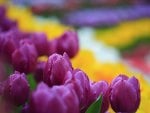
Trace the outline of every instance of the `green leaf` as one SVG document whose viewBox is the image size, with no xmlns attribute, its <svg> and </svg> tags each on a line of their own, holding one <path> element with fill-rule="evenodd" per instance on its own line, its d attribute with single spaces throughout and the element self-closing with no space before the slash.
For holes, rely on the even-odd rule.
<svg viewBox="0 0 150 113">
<path fill-rule="evenodd" d="M 34 90 L 35 89 L 37 84 L 32 74 L 28 74 L 27 77 L 31 90 Z"/>
<path fill-rule="evenodd" d="M 100 95 L 97 100 L 93 102 L 87 110 L 86 113 L 100 113 L 101 109 L 102 101 L 102 96 Z"/>
</svg>

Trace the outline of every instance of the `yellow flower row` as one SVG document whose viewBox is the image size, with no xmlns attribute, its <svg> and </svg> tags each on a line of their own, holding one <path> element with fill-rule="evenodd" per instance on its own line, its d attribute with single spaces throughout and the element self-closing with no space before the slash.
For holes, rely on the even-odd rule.
<svg viewBox="0 0 150 113">
<path fill-rule="evenodd" d="M 10 5 L 9 7 L 8 5 L 7 15 L 10 19 L 15 20 L 17 20 L 19 28 L 23 31 L 32 32 L 42 32 L 46 33 L 46 34 L 48 37 L 50 39 L 60 36 L 65 30 L 70 29 L 72 28 L 69 27 L 64 25 L 59 23 L 59 22 L 50 20 L 50 19 L 39 18 L 33 15 L 31 11 L 29 9 L 17 6 L 14 6 Z"/>
<path fill-rule="evenodd" d="M 146 35 L 150 36 L 150 19 L 142 19 L 140 20 L 132 21 L 120 23 L 119 25 L 113 28 L 108 29 L 104 30 L 97 30 L 95 34 L 97 39 L 109 45 L 117 47 L 124 46 L 125 46 L 132 43 L 132 42 L 138 38 L 142 38 L 139 36 L 148 36 Z"/>
</svg>

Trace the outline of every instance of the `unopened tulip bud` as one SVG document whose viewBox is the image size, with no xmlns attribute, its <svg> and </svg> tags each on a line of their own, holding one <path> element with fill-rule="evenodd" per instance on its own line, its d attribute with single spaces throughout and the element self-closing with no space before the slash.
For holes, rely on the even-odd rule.
<svg viewBox="0 0 150 113">
<path fill-rule="evenodd" d="M 86 74 L 82 71 L 78 69 L 75 70 L 71 73 L 70 71 L 70 73 L 68 72 L 66 76 L 70 79 L 68 80 L 66 80 L 65 84 L 70 85 L 71 85 L 72 89 L 73 89 L 75 90 L 79 100 L 80 106 L 80 111 L 81 113 L 85 112 L 88 106 L 88 99 L 90 96 L 90 85 L 89 80 Z M 72 74 L 73 74 L 72 76 L 71 78 L 71 74 Z"/>
<path fill-rule="evenodd" d="M 29 110 L 30 112 L 28 113 L 46 113 L 46 112 L 48 109 L 48 105 L 50 94 L 49 87 L 44 83 L 40 83 L 37 87 L 37 88 L 32 94 L 30 98 L 29 106 Z M 47 113 L 49 113 L 48 111 Z"/>
<path fill-rule="evenodd" d="M 16 105 L 20 105 L 24 104 L 27 100 L 29 93 L 29 85 L 26 79 L 25 73 L 24 75 L 23 73 L 21 74 L 18 72 L 13 73 L 15 74 L 10 75 L 8 79 L 5 81 L 4 85 L 3 94 L 6 100 L 10 101 L 10 102 L 15 104 Z"/>
<path fill-rule="evenodd" d="M 91 84 L 91 90 L 90 103 L 88 104 L 92 104 L 95 100 L 96 101 L 99 96 L 101 95 L 102 97 L 102 104 L 100 113 L 104 113 L 108 110 L 109 106 L 109 86 L 107 82 L 105 81 L 98 81 L 100 82 L 95 82 Z"/>
<path fill-rule="evenodd" d="M 3 33 L 0 34 L 0 41 L 1 45 L 0 46 L 0 50 L 1 54 L 6 60 L 7 61 L 11 62 L 11 56 L 14 51 L 19 47 L 20 33 L 17 29 L 13 29 L 7 32 Z"/>
<path fill-rule="evenodd" d="M 128 113 L 135 113 L 137 110 L 139 106 L 140 102 L 140 86 L 138 80 L 134 77 L 128 78 L 128 77 L 124 75 L 120 75 L 114 79 L 111 86 L 110 98 L 110 102 L 112 107 L 115 112 Z"/>
<path fill-rule="evenodd" d="M 73 31 L 68 31 L 64 33 L 58 40 L 57 47 L 57 51 L 59 54 L 63 54 L 65 51 L 69 56 L 70 58 L 74 57 L 77 53 L 79 49 L 79 43 L 77 33 Z"/>
<path fill-rule="evenodd" d="M 77 97 L 75 92 L 69 88 L 65 86 L 55 86 L 51 88 L 50 88 L 44 83 L 40 83 L 35 91 L 32 93 L 29 104 L 29 109 L 30 113 L 79 113 L 79 105 Z"/>
<path fill-rule="evenodd" d="M 47 55 L 47 54 L 49 50 L 48 45 L 48 41 L 46 35 L 43 33 L 34 33 L 32 36 L 32 42 L 33 42 L 35 46 L 39 56 L 43 55 Z"/>
<path fill-rule="evenodd" d="M 49 57 L 47 62 L 46 65 L 44 72 L 43 78 L 44 82 L 48 84 L 49 86 L 56 85 L 60 85 L 64 83 L 64 81 L 66 74 L 68 71 L 72 71 L 72 66 L 67 55 L 65 54 L 63 54 L 63 56 L 58 54 L 54 54 Z"/>
<path fill-rule="evenodd" d="M 57 98 L 61 97 L 62 100 L 67 109 L 65 113 L 79 113 L 79 101 L 76 93 L 73 88 L 72 90 L 71 88 L 64 85 L 60 85 L 62 86 L 55 86 L 52 88 L 52 92 L 55 92 L 53 93 L 59 97 Z"/>
<path fill-rule="evenodd" d="M 21 47 L 15 50 L 12 55 L 12 62 L 14 69 L 20 72 L 29 73 L 29 72 L 33 72 L 35 68 L 37 61 L 37 53 L 35 48 L 34 45 L 28 44 L 29 43 L 24 43 Z"/>
</svg>

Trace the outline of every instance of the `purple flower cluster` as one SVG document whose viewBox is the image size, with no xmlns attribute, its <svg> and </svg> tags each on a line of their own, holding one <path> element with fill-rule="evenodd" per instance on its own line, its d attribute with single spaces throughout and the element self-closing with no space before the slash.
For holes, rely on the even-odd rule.
<svg viewBox="0 0 150 113">
<path fill-rule="evenodd" d="M 110 26 L 115 25 L 123 21 L 139 19 L 140 18 L 149 18 L 150 16 L 150 6 L 148 5 L 141 5 L 137 6 L 134 6 L 126 8 L 118 8 L 114 9 L 110 8 L 105 9 L 107 8 L 88 9 L 75 11 L 65 15 L 63 22 L 70 25 L 79 26 L 93 26 L 97 27 L 106 26 Z"/>
<path fill-rule="evenodd" d="M 54 86 L 51 88 L 50 88 L 45 84 L 44 83 L 40 83 L 37 87 L 36 91 L 33 92 L 30 98 L 30 101 L 28 106 L 29 110 L 30 113 L 79 113 L 79 102 L 76 94 L 74 90 L 70 89 L 70 88 L 63 85 L 59 86 Z"/>
<path fill-rule="evenodd" d="M 138 80 L 135 77 L 129 78 L 127 76 L 123 75 L 118 76 L 110 85 L 105 81 L 101 81 L 95 82 L 90 81 L 86 73 L 79 69 L 74 69 L 71 63 L 69 58 L 75 56 L 79 49 L 78 42 L 77 34 L 73 31 L 68 31 L 58 38 L 52 41 L 48 41 L 46 36 L 41 33 L 24 33 L 18 30 L 18 28 L 11 28 L 6 31 L 0 32 L 0 59 L 6 64 L 12 65 L 14 70 L 16 70 L 12 75 L 7 76 L 6 80 L 0 82 L 0 104 L 4 102 L 8 108 L 2 108 L 9 111 L 4 113 L 12 113 L 16 107 L 20 106 L 22 107 L 21 112 L 24 113 L 85 113 L 89 106 L 101 95 L 102 97 L 102 108 L 100 113 L 104 113 L 109 109 L 109 102 L 115 112 L 125 112 L 130 113 L 134 112 L 138 109 L 140 102 L 140 88 Z M 32 84 L 29 79 L 26 78 L 28 73 L 32 73 L 35 78 L 37 85 L 36 89 L 31 90 Z M 47 62 L 38 62 L 37 58 L 43 55 L 49 56 Z M 4 16 L 3 11 L 0 11 L 0 14 Z M 1 111 L 1 105 L 0 107 L 0 113 Z"/>
<path fill-rule="evenodd" d="M 85 112 L 90 105 L 98 98 L 100 94 L 103 96 L 103 102 L 102 109 L 101 113 L 103 113 L 107 111 L 109 106 L 109 90 L 110 88 L 107 82 L 103 81 L 91 83 L 87 75 L 82 70 L 73 68 L 68 56 L 65 52 L 63 55 L 55 54 L 49 56 L 48 60 L 45 64 L 45 62 L 41 62 L 38 67 L 37 70 L 41 73 L 43 69 L 43 79 L 40 75 L 40 81 L 41 81 L 38 85 L 35 91 L 33 91 L 29 99 L 29 103 L 24 106 L 23 113 L 59 113 L 85 113 Z"/>
<path fill-rule="evenodd" d="M 61 36 L 56 39 L 52 40 L 48 40 L 47 36 L 43 33 L 27 33 L 21 32 L 18 28 L 16 24 L 10 24 L 14 22 L 10 20 L 5 16 L 6 9 L 2 7 L 0 7 L 0 17 L 1 15 L 0 24 L 0 57 L 8 63 L 13 65 L 14 69 L 20 72 L 29 73 L 34 71 L 38 62 L 37 61 L 38 57 L 43 55 L 48 56 L 54 53 L 57 53 L 62 55 L 65 51 L 69 56 L 70 58 L 74 57 L 77 53 L 79 49 L 79 45 L 77 33 L 73 31 L 67 31 Z"/>
<path fill-rule="evenodd" d="M 54 53 L 64 54 L 62 53 L 65 52 L 69 55 L 70 58 L 74 57 L 77 53 L 79 49 L 78 40 L 75 32 L 71 31 L 68 31 L 64 33 L 61 37 L 53 41 L 48 41 L 46 36 L 43 34 L 38 33 L 28 34 L 24 34 L 19 31 L 20 30 L 13 29 L 7 32 L 3 33 L 0 34 L 1 52 L 0 50 L 0 52 L 2 57 L 6 59 L 5 60 L 12 64 L 15 70 L 22 72 L 28 73 L 33 71 L 34 70 L 37 63 L 37 58 L 40 56 L 44 55 L 48 56 Z M 65 38 L 65 40 L 61 40 L 64 38 Z"/>
<path fill-rule="evenodd" d="M 118 5 L 117 6 L 121 4 L 128 5 L 145 5 L 150 3 L 150 1 L 148 0 L 124 0 L 126 1 L 122 0 L 59 0 L 55 1 L 51 0 L 36 0 L 36 2 L 35 2 L 32 0 L 10 0 L 14 3 L 13 4 L 21 5 L 25 5 L 31 7 L 32 7 L 32 11 L 39 14 L 40 13 L 47 12 L 52 11 L 50 12 L 57 11 L 62 12 L 64 13 L 67 9 L 67 11 L 70 10 L 76 10 L 82 8 L 87 8 L 87 6 L 90 7 L 101 6 L 99 7 L 104 6 L 114 6 Z"/>
<path fill-rule="evenodd" d="M 138 80 L 134 77 L 128 78 L 128 77 L 124 75 L 120 75 L 114 79 L 110 85 L 105 81 L 94 82 L 90 81 L 87 75 L 82 70 L 78 69 L 74 69 L 71 64 L 69 58 L 65 52 L 63 56 L 58 54 L 54 54 L 50 56 L 48 60 L 45 65 L 38 69 L 43 69 L 43 78 L 39 84 L 36 89 L 31 95 L 29 103 L 25 106 L 24 111 L 26 113 L 26 112 L 30 113 L 57 113 L 61 111 L 61 113 L 85 113 L 88 107 L 89 107 L 101 94 L 103 99 L 102 102 L 102 108 L 100 112 L 100 113 L 104 113 L 108 110 L 109 106 L 109 101 L 114 111 L 119 112 L 125 112 L 129 113 L 134 112 L 138 109 L 140 102 L 140 89 Z M 43 61 L 41 64 L 43 65 Z"/>
<path fill-rule="evenodd" d="M 136 112 L 139 106 L 140 102 L 140 88 L 138 80 L 134 77 L 129 78 L 124 75 L 120 75 L 114 79 L 110 85 L 106 81 L 102 81 L 94 82 L 90 81 L 87 75 L 82 70 L 73 68 L 68 56 L 65 52 L 64 55 L 54 54 L 49 57 L 47 62 L 40 62 L 36 72 L 40 71 L 36 75 L 39 81 L 37 86 L 34 91 L 30 92 L 29 88 L 29 84 L 24 73 L 16 72 L 8 77 L 5 81 L 0 84 L 0 94 L 5 100 L 13 105 L 23 105 L 22 113 L 85 113 L 89 106 L 101 95 L 102 97 L 102 104 L 100 113 L 105 113 L 109 107 L 109 103 L 111 104 L 112 108 L 115 112 L 122 112 L 131 113 Z M 39 78 L 39 74 L 41 74 L 40 76 Z"/>
</svg>

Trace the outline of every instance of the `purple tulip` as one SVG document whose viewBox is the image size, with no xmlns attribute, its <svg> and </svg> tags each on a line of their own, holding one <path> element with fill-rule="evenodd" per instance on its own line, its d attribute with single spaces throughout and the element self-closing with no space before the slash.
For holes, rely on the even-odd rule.
<svg viewBox="0 0 150 113">
<path fill-rule="evenodd" d="M 55 86 L 51 88 L 49 88 L 46 84 L 42 83 L 40 83 L 37 88 L 36 91 L 33 92 L 30 99 L 29 106 L 30 113 L 79 113 L 79 105 L 77 97 L 75 92 L 69 88 L 65 86 Z"/>
<path fill-rule="evenodd" d="M 8 56 L 8 59 L 11 59 L 11 57 L 10 57 L 12 53 L 13 53 L 16 48 L 17 50 L 17 46 L 18 46 L 13 38 L 8 38 L 10 39 L 7 38 L 4 42 L 3 50 L 7 58 Z"/>
<path fill-rule="evenodd" d="M 66 76 L 67 78 L 65 82 L 65 84 L 69 85 L 71 88 L 75 90 L 79 100 L 80 106 L 80 112 L 83 113 L 85 112 L 88 106 L 88 99 L 90 96 L 90 86 L 89 79 L 86 74 L 82 71 L 78 69 L 77 69 L 72 72 L 68 72 Z"/>
<path fill-rule="evenodd" d="M 49 50 L 48 51 L 49 47 L 48 49 L 48 43 L 47 36 L 43 33 L 34 33 L 32 36 L 32 42 L 33 42 L 35 46 L 39 56 L 46 55 L 47 55 Z"/>
<path fill-rule="evenodd" d="M 62 86 L 55 86 L 52 88 L 52 92 L 55 92 L 53 93 L 59 96 L 57 97 L 61 97 L 63 102 L 64 102 L 64 105 L 66 105 L 67 109 L 65 113 L 79 113 L 79 102 L 76 92 L 75 93 L 74 89 L 72 89 L 69 87 L 61 85 Z"/>
<path fill-rule="evenodd" d="M 14 51 L 19 47 L 19 42 L 21 33 L 16 29 L 13 29 L 5 33 L 1 33 L 0 36 L 0 41 L 1 45 L 0 46 L 0 50 L 1 54 L 6 60 L 7 61 L 11 62 L 11 56 Z"/>
<path fill-rule="evenodd" d="M 97 82 L 91 83 L 91 94 L 89 102 L 89 104 L 92 104 L 101 94 L 102 98 L 102 104 L 100 113 L 104 113 L 108 110 L 109 106 L 109 84 L 105 81 L 101 81 Z"/>
<path fill-rule="evenodd" d="M 37 87 L 36 91 L 33 92 L 30 98 L 29 107 L 30 113 L 46 113 L 47 109 L 48 109 L 48 105 L 50 94 L 49 88 L 46 84 L 42 83 L 40 83 Z"/>
<path fill-rule="evenodd" d="M 54 54 L 49 57 L 47 62 L 46 65 L 44 72 L 43 78 L 44 82 L 48 84 L 49 86 L 56 85 L 60 85 L 64 83 L 64 81 L 66 74 L 68 71 L 72 71 L 72 67 L 71 62 L 70 62 L 68 57 L 66 53 L 64 53 L 63 56 L 62 56 L 58 54 Z"/>
<path fill-rule="evenodd" d="M 135 113 L 139 106 L 140 102 L 140 86 L 138 80 L 134 77 L 128 78 L 128 77 L 124 75 L 120 75 L 114 79 L 111 86 L 110 98 L 110 102 L 112 107 L 115 112 L 122 112 L 131 113 Z"/>
<path fill-rule="evenodd" d="M 15 72 L 14 74 L 10 75 L 8 79 L 4 82 L 3 94 L 5 99 L 16 105 L 20 105 L 24 104 L 27 100 L 29 93 L 29 85 L 26 79 L 26 77 L 24 73 L 20 74 L 19 72 Z"/>
<path fill-rule="evenodd" d="M 34 71 L 37 61 L 37 53 L 35 48 L 34 45 L 29 44 L 27 43 L 23 43 L 25 44 L 21 45 L 21 47 L 15 50 L 12 55 L 12 62 L 14 69 L 20 72 L 23 72 L 28 73 Z"/>
<path fill-rule="evenodd" d="M 63 54 L 65 51 L 69 56 L 70 58 L 74 57 L 77 53 L 79 49 L 79 43 L 77 33 L 73 31 L 68 31 L 64 33 L 58 40 L 57 47 L 57 51 L 59 54 Z"/>
</svg>

